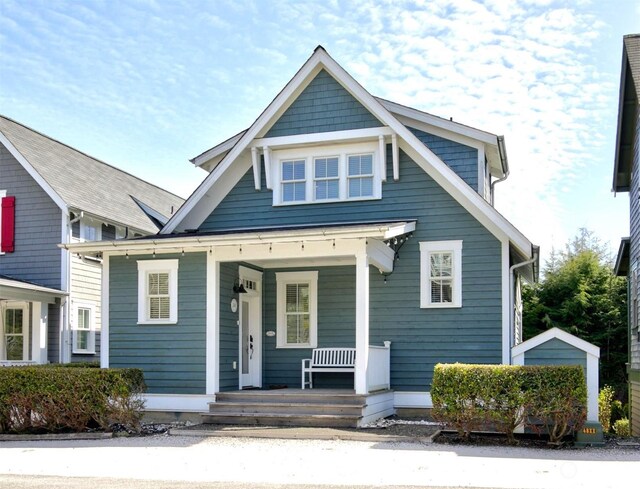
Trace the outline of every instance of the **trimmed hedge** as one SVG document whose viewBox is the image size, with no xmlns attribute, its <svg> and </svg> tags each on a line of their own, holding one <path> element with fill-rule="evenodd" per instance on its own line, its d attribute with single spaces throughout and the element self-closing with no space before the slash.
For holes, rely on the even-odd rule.
<svg viewBox="0 0 640 489">
<path fill-rule="evenodd" d="M 0 368 L 0 432 L 21 433 L 65 432 L 78 432 L 90 429 L 107 429 L 114 423 L 123 425 L 130 430 L 138 430 L 142 413 L 143 403 L 139 395 L 146 390 L 142 372 L 138 369 L 106 369 L 47 365 L 45 366 L 17 366 Z"/>
<path fill-rule="evenodd" d="M 534 366 L 439 364 L 435 366 L 431 391 L 434 418 L 457 430 L 461 437 L 467 438 L 473 430 L 494 428 L 504 433 L 512 442 L 514 429 L 521 424 L 538 431 L 546 431 L 551 442 L 559 442 L 568 434 L 574 433 L 582 427 L 586 418 L 587 388 L 581 366 Z"/>
</svg>

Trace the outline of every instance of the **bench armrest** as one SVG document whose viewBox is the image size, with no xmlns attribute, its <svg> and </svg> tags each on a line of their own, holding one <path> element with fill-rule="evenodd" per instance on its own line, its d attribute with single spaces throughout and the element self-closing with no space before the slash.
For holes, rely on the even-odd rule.
<svg viewBox="0 0 640 489">
<path fill-rule="evenodd" d="M 302 359 L 302 368 L 305 369 L 310 368 L 311 364 L 311 359 Z"/>
</svg>

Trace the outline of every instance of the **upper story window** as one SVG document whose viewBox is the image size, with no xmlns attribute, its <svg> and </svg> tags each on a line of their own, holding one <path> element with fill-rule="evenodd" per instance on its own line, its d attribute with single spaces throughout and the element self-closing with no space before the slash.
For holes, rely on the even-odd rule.
<svg viewBox="0 0 640 489">
<path fill-rule="evenodd" d="M 305 147 L 293 149 L 274 150 L 271 160 L 276 169 L 274 173 L 279 180 L 274 186 L 273 205 L 303 204 L 352 200 L 364 200 L 381 198 L 381 180 L 378 159 L 378 142 L 372 142 L 318 147 Z"/>
<path fill-rule="evenodd" d="M 427 308 L 438 307 L 443 308 L 462 307 L 462 241 L 431 241 L 429 242 L 420 242 L 420 280 L 421 308 Z"/>
<path fill-rule="evenodd" d="M 306 200 L 306 162 L 303 158 L 298 160 L 285 160 L 281 162 L 282 176 L 281 174 L 282 188 L 282 202 L 297 202 Z"/>
</svg>

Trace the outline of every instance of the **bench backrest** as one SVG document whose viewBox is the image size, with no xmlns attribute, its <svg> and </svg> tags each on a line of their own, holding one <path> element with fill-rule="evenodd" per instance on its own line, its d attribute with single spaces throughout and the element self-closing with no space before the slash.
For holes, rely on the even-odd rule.
<svg viewBox="0 0 640 489">
<path fill-rule="evenodd" d="M 312 353 L 312 358 L 311 365 L 314 366 L 339 367 L 355 367 L 355 355 L 356 351 L 355 348 L 315 348 Z"/>
</svg>

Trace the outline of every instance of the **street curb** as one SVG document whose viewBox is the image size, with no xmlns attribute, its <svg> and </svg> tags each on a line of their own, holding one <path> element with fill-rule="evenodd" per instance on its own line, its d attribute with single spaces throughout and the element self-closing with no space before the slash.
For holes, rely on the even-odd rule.
<svg viewBox="0 0 640 489">
<path fill-rule="evenodd" d="M 439 430 L 429 437 L 415 437 L 399 435 L 388 435 L 372 433 L 345 431 L 323 428 L 304 428 L 262 427 L 254 429 L 225 427 L 218 429 L 195 429 L 171 428 L 168 433 L 172 436 L 211 437 L 247 438 L 264 439 L 287 439 L 310 440 L 329 440 L 375 442 L 395 442 L 431 444 L 440 431 Z"/>
<path fill-rule="evenodd" d="M 0 442 L 4 441 L 8 442 L 23 441 L 55 441 L 78 440 L 99 440 L 113 438 L 113 433 L 61 433 L 59 434 L 6 434 L 0 435 Z"/>
</svg>

